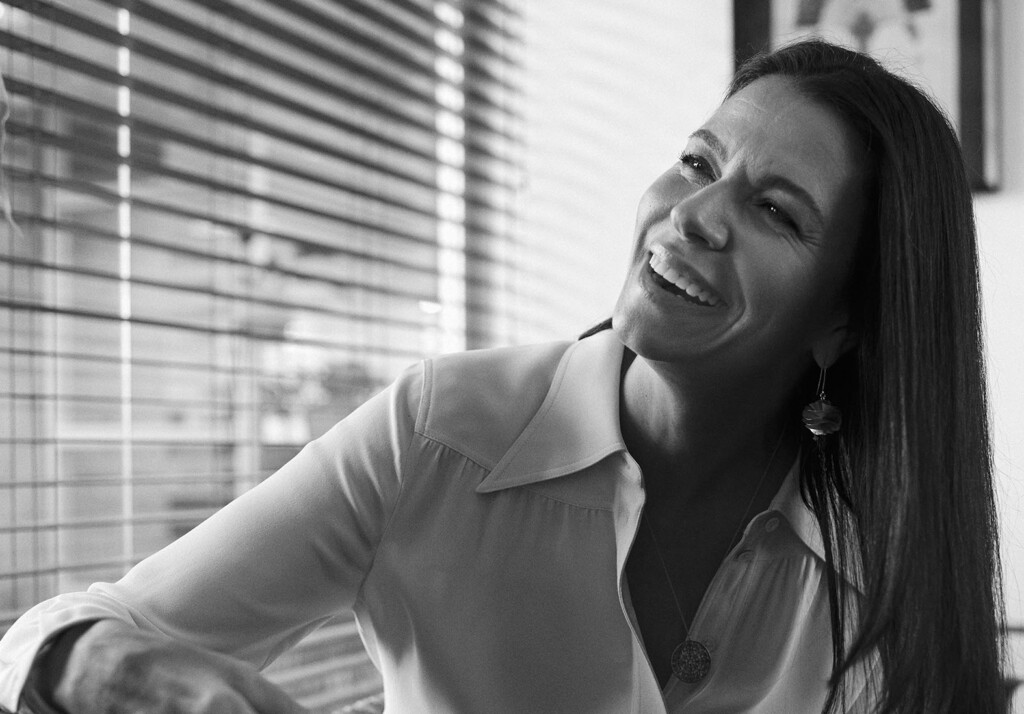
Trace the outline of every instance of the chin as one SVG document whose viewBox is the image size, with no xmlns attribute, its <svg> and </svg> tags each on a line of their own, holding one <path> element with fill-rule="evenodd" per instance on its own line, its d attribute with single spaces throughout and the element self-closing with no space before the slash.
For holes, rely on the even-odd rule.
<svg viewBox="0 0 1024 714">
<path fill-rule="evenodd" d="M 624 346 L 639 356 L 652 361 L 672 362 L 685 359 L 685 347 L 672 340 L 663 327 L 655 324 L 653 320 L 645 319 L 638 309 L 626 309 L 621 298 L 612 314 L 612 330 Z"/>
<path fill-rule="evenodd" d="M 646 358 L 660 360 L 666 358 L 670 352 L 664 325 L 659 325 L 653 314 L 645 314 L 643 300 L 638 300 L 636 295 L 628 295 L 633 290 L 639 289 L 634 285 L 627 284 L 620 294 L 612 314 L 612 330 L 624 345 L 638 355 Z"/>
</svg>

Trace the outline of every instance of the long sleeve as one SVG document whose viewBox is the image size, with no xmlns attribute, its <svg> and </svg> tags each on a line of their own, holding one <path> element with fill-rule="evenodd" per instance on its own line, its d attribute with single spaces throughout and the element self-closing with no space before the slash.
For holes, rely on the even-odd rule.
<svg viewBox="0 0 1024 714">
<path fill-rule="evenodd" d="M 95 583 L 86 592 L 61 595 L 35 606 L 18 619 L 0 642 L 0 705 L 14 710 L 34 655 L 48 638 L 75 623 L 93 619 L 118 618 L 141 628 L 243 659 L 261 668 L 335 613 L 352 608 L 404 483 L 402 461 L 413 433 L 420 398 L 422 367 L 407 370 L 392 386 L 356 410 L 264 482 L 238 498 L 178 540 L 138 564 L 117 583 Z"/>
</svg>

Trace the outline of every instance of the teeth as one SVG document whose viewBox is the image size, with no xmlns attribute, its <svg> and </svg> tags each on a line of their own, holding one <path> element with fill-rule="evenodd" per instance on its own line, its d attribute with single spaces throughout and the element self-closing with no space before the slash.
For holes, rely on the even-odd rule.
<svg viewBox="0 0 1024 714">
<path fill-rule="evenodd" d="M 669 266 L 667 258 L 667 251 L 662 245 L 656 245 L 651 248 L 652 252 L 649 264 L 652 269 L 665 280 L 690 296 L 709 306 L 716 306 L 720 301 L 690 281 L 674 268 Z"/>
</svg>

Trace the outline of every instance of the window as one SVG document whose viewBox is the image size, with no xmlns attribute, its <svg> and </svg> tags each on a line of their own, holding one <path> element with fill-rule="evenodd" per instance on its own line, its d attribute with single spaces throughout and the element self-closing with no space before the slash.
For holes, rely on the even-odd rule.
<svg viewBox="0 0 1024 714">
<path fill-rule="evenodd" d="M 391 380 L 401 368 L 428 354 L 514 340 L 514 305 L 507 289 L 516 254 L 513 237 L 520 154 L 518 9 L 511 1 L 355 0 L 23 0 L 0 4 L 1 65 L 11 109 L 3 161 L 13 218 L 0 237 L 0 605 L 0 629 L 45 597 L 114 578 L 273 472 L 301 447 Z M 308 707 L 332 711 L 378 691 L 379 682 L 348 617 L 338 617 L 276 663 L 270 675 Z"/>
</svg>

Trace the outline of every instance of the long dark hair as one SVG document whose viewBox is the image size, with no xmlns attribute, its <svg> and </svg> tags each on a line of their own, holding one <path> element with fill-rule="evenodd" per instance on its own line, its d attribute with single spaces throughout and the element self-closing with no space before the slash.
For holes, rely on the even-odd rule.
<svg viewBox="0 0 1024 714">
<path fill-rule="evenodd" d="M 821 445 L 804 436 L 801 484 L 804 498 L 817 516 L 826 548 L 833 640 L 833 673 L 826 712 L 842 706 L 845 678 L 857 667 L 873 666 L 879 714 L 1005 712 L 1006 704 L 1001 683 L 1002 648 L 1000 634 L 1002 608 L 982 341 L 977 250 L 971 195 L 959 145 L 949 122 L 924 93 L 865 55 L 820 41 L 804 41 L 752 58 L 739 69 L 728 91 L 729 97 L 759 78 L 777 74 L 791 79 L 800 92 L 838 113 L 859 137 L 870 173 L 869 213 L 849 289 L 856 346 L 827 370 L 829 396 L 844 412 L 843 430 Z M 863 598 L 838 585 L 836 572 L 861 572 Z M 816 371 L 801 388 L 808 401 L 814 396 Z"/>
<path fill-rule="evenodd" d="M 1001 596 L 982 340 L 977 250 L 971 194 L 959 144 L 948 121 L 923 92 L 864 55 L 819 41 L 806 41 L 753 58 L 739 69 L 728 91 L 730 96 L 762 76 L 782 75 L 792 79 L 803 94 L 835 110 L 860 137 L 872 178 L 871 205 L 850 291 L 858 345 L 829 371 L 829 387 L 849 416 L 839 435 L 819 450 L 807 439 L 801 473 L 803 493 L 818 517 L 829 558 L 842 571 L 860 569 L 865 595 L 858 603 L 848 603 L 830 571 L 835 673 L 828 708 L 834 708 L 839 680 L 857 661 L 869 661 L 876 651 L 881 668 L 880 713 L 1006 711 L 1001 684 Z M 855 611 L 856 629 L 851 632 L 847 615 Z"/>
</svg>

